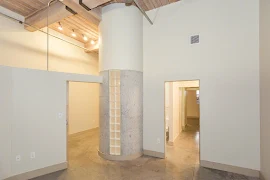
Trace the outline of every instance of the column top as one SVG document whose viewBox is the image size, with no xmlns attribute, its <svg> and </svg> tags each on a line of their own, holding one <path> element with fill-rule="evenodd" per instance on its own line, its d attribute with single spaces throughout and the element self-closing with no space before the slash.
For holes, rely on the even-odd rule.
<svg viewBox="0 0 270 180">
<path fill-rule="evenodd" d="M 109 5 L 108 5 L 102 8 L 102 14 L 104 13 L 108 13 L 107 12 L 115 9 L 124 8 L 126 7 L 125 3 L 114 3 Z"/>
</svg>

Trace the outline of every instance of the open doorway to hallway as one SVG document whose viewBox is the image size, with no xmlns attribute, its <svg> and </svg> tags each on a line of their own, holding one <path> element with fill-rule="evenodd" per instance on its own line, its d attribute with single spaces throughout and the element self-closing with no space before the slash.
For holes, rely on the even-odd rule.
<svg viewBox="0 0 270 180">
<path fill-rule="evenodd" d="M 76 168 L 91 162 L 91 158 L 96 154 L 99 146 L 99 83 L 72 82 L 68 82 L 67 105 L 67 159 L 69 168 Z"/>
<path fill-rule="evenodd" d="M 172 159 L 176 161 L 182 161 L 186 163 L 190 163 L 196 165 L 200 164 L 199 163 L 200 156 L 199 152 L 200 120 L 200 99 L 199 80 L 194 80 L 190 81 L 183 81 L 165 82 L 165 141 L 166 139 L 165 147 L 165 151 L 167 159 Z"/>
</svg>

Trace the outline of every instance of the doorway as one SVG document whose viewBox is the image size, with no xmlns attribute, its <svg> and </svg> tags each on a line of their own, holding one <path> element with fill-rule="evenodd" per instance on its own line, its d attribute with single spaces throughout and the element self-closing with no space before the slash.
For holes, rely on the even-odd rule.
<svg viewBox="0 0 270 180">
<path fill-rule="evenodd" d="M 85 159 L 89 159 L 89 154 L 97 153 L 97 151 L 99 144 L 99 83 L 94 83 L 78 82 L 68 81 L 67 84 L 67 134 L 67 159 L 69 167 L 78 167 L 85 163 Z"/>
<path fill-rule="evenodd" d="M 186 159 L 184 158 L 193 157 L 191 164 L 192 163 L 199 164 L 200 154 L 199 146 L 200 144 L 200 93 L 199 80 L 191 80 L 189 81 L 177 81 L 165 82 L 165 105 L 164 109 L 165 113 L 165 129 L 164 127 L 165 135 L 165 156 L 170 159 L 176 160 L 177 159 L 180 161 Z"/>
</svg>

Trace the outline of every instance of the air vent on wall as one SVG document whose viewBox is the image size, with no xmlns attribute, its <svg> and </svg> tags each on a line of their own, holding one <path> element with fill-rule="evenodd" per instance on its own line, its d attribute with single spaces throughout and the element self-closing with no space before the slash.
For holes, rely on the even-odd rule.
<svg viewBox="0 0 270 180">
<path fill-rule="evenodd" d="M 191 44 L 198 44 L 200 42 L 200 38 L 199 35 L 193 35 L 195 36 L 191 36 Z"/>
</svg>

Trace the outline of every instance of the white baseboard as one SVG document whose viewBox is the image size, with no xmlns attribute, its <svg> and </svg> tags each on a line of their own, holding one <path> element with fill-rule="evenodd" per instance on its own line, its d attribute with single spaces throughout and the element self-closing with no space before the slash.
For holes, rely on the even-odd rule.
<svg viewBox="0 0 270 180">
<path fill-rule="evenodd" d="M 149 150 L 143 150 L 143 154 L 149 156 L 155 157 L 163 159 L 165 158 L 165 153 L 158 152 Z"/>
<path fill-rule="evenodd" d="M 44 175 L 48 174 L 62 170 L 67 169 L 68 165 L 68 164 L 69 163 L 65 162 L 63 163 L 62 163 L 50 166 L 35 170 L 27 172 L 10 177 L 5 179 L 6 180 L 26 180 L 38 177 Z"/>
<path fill-rule="evenodd" d="M 213 169 L 235 173 L 248 176 L 251 177 L 255 177 L 259 178 L 260 176 L 260 171 L 251 169 L 245 168 L 234 166 L 228 165 L 212 162 L 201 160 L 200 162 L 200 166 Z"/>
</svg>

